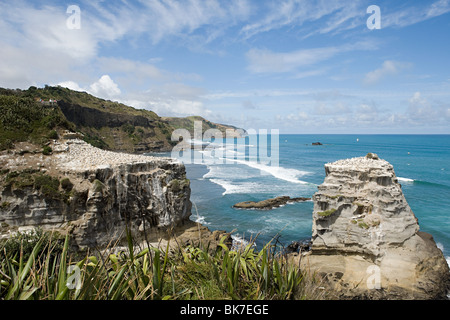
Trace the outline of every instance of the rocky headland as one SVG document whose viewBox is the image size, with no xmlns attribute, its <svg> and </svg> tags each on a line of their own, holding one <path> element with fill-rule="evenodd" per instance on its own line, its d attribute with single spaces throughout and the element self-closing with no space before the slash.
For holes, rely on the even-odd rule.
<svg viewBox="0 0 450 320">
<path fill-rule="evenodd" d="M 72 244 L 75 249 L 82 249 L 103 247 L 113 244 L 122 244 L 126 236 L 125 232 L 127 225 L 135 240 L 155 244 L 171 237 L 179 237 L 182 243 L 205 241 L 217 241 L 225 232 L 211 232 L 206 228 L 191 221 L 190 183 L 186 176 L 185 168 L 183 164 L 171 159 L 107 151 L 96 148 L 78 139 L 61 139 L 52 141 L 50 145 L 53 154 L 44 155 L 40 149 L 30 143 L 17 143 L 14 150 L 3 151 L 0 157 L 2 171 L 0 187 L 0 237 L 8 237 L 13 232 L 39 227 L 45 230 L 55 230 L 63 234 L 68 232 L 72 234 Z"/>
<path fill-rule="evenodd" d="M 420 231 L 418 221 L 408 204 L 396 177 L 393 166 L 375 154 L 369 154 L 365 157 L 342 160 L 326 164 L 325 169 L 326 177 L 313 197 L 314 205 L 312 235 L 310 250 L 296 256 L 299 264 L 305 269 L 322 276 L 324 285 L 336 293 L 338 299 L 437 299 L 446 297 L 449 283 L 449 268 L 441 250 L 437 246 L 431 235 Z"/>
</svg>

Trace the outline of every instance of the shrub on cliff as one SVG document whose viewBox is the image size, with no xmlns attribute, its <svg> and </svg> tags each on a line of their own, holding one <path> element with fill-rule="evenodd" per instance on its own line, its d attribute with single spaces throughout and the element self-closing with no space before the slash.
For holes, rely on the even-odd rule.
<svg viewBox="0 0 450 320">
<path fill-rule="evenodd" d="M 36 169 L 28 169 L 26 170 L 9 172 L 4 179 L 4 183 L 5 187 L 9 188 L 13 191 L 16 190 L 22 190 L 26 188 L 33 188 L 41 192 L 44 197 L 48 199 L 68 201 L 73 187 L 73 185 L 70 181 L 64 181 L 63 186 L 58 178 L 42 173 Z M 60 184 L 62 189 L 60 191 Z M 71 183 L 72 187 L 69 187 Z"/>
<path fill-rule="evenodd" d="M 58 108 L 46 106 L 36 101 L 31 98 L 12 95 L 0 95 L 0 150 L 12 148 L 14 142 L 27 141 L 39 144 L 43 144 L 50 139 L 55 139 L 55 128 L 59 127 L 68 129 L 72 127 Z"/>
</svg>

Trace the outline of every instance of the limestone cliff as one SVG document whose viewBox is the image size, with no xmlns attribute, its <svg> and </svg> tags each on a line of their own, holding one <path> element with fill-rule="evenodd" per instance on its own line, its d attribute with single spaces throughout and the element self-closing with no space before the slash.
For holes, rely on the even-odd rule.
<svg viewBox="0 0 450 320">
<path fill-rule="evenodd" d="M 27 152 L 3 152 L 0 158 L 2 169 L 0 193 L 0 214 L 1 232 L 5 234 L 19 228 L 39 226 L 45 229 L 53 229 L 72 232 L 75 246 L 79 248 L 100 247 L 123 239 L 125 226 L 129 225 L 135 239 L 155 239 L 170 228 L 177 228 L 188 222 L 191 213 L 190 190 L 189 182 L 186 178 L 184 165 L 168 158 L 158 158 L 110 152 L 95 148 L 80 140 L 69 140 L 52 142 L 53 155 L 46 156 L 28 146 Z"/>
<path fill-rule="evenodd" d="M 302 256 L 302 265 L 325 276 L 328 285 L 332 287 L 340 298 L 376 298 L 385 299 L 396 298 L 419 299 L 430 299 L 445 297 L 449 276 L 449 269 L 443 254 L 437 247 L 431 235 L 419 231 L 418 221 L 408 204 L 398 182 L 392 165 L 373 154 L 369 154 L 365 157 L 337 161 L 325 165 L 326 178 L 313 197 L 314 202 L 312 240 L 311 250 Z"/>
</svg>

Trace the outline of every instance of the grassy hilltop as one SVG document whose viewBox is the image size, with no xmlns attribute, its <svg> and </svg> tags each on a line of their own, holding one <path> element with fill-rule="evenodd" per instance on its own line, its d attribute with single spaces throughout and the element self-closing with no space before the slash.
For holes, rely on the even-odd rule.
<svg viewBox="0 0 450 320">
<path fill-rule="evenodd" d="M 236 129 L 236 127 L 213 123 L 201 117 L 173 118 L 162 118 L 152 111 L 134 108 L 121 103 L 95 97 L 85 92 L 74 91 L 66 88 L 46 86 L 42 88 L 32 87 L 26 90 L 0 88 L 0 149 L 12 148 L 14 143 L 18 141 L 28 141 L 39 144 L 44 144 L 48 139 L 55 138 L 65 130 L 81 132 L 85 141 L 97 147 L 110 150 L 137 153 L 156 151 L 170 151 L 174 144 L 171 140 L 171 134 L 175 129 L 182 128 L 192 131 L 195 119 L 203 122 L 203 131 L 213 128 L 221 130 L 225 134 L 226 129 Z"/>
</svg>

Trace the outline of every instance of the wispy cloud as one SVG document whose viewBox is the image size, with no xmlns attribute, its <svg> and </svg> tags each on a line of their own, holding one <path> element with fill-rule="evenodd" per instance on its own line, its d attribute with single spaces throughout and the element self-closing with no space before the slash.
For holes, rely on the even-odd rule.
<svg viewBox="0 0 450 320">
<path fill-rule="evenodd" d="M 225 2 L 214 0 L 191 0 L 182 2 L 166 0 L 157 0 L 153 1 L 141 1 L 146 18 L 146 29 L 152 31 L 147 33 L 154 44 L 164 40 L 168 37 L 188 38 L 193 35 L 195 40 L 201 40 L 205 42 L 211 42 L 221 35 L 223 30 L 228 28 L 243 20 L 247 19 L 251 11 L 248 1 L 244 0 Z"/>
<path fill-rule="evenodd" d="M 346 44 L 339 46 L 333 46 L 317 48 L 305 49 L 289 52 L 275 52 L 265 49 L 252 49 L 247 52 L 246 56 L 249 64 L 248 66 L 248 70 L 253 73 L 281 73 L 298 71 L 299 68 L 308 67 L 330 59 L 340 53 L 361 50 L 371 50 L 377 47 L 377 42 L 359 42 L 354 44 Z"/>
<path fill-rule="evenodd" d="M 322 34 L 336 34 L 363 26 L 364 28 L 368 16 L 366 10 L 368 6 L 368 2 L 362 0 L 350 1 L 326 0 L 311 1 L 293 0 L 280 1 L 270 2 L 258 11 L 259 15 L 257 18 L 245 24 L 240 31 L 241 36 L 245 39 L 249 39 L 260 34 L 283 28 L 291 28 L 287 31 L 294 29 L 301 30 L 304 35 L 303 38 L 307 38 L 313 35 Z M 392 1 L 387 5 L 380 3 L 382 15 L 382 28 L 394 27 L 406 27 L 450 12 L 450 0 L 438 0 L 431 3 L 423 1 L 415 2 L 409 2 L 407 7 L 403 6 L 396 10 L 391 9 Z"/>
<path fill-rule="evenodd" d="M 311 30 L 316 30 L 320 33 L 325 33 L 342 28 L 347 28 L 353 19 L 364 14 L 360 1 L 345 2 L 334 0 L 304 1 L 297 0 L 286 0 L 270 2 L 262 12 L 261 17 L 251 22 L 244 25 L 241 29 L 240 33 L 246 40 L 256 35 L 285 27 L 302 27 Z M 308 24 L 327 18 L 331 18 L 322 22 L 318 30 L 316 25 L 313 29 Z"/>
<path fill-rule="evenodd" d="M 387 77 L 399 74 L 399 72 L 411 66 L 411 64 L 409 63 L 387 60 L 383 62 L 381 67 L 375 70 L 368 72 L 365 76 L 364 81 L 363 79 L 364 84 L 369 85 L 373 85 L 378 83 Z"/>
<path fill-rule="evenodd" d="M 382 28 L 393 27 L 406 27 L 432 18 L 437 17 L 450 12 L 450 0 L 439 0 L 430 4 L 427 0 L 427 2 L 420 2 L 419 1 L 420 5 L 416 5 L 419 3 L 414 3 L 415 5 L 404 7 L 396 11 L 383 13 L 382 17 Z M 383 8 L 381 8 L 382 12 L 383 12 Z M 426 4 L 425 6 L 422 4 Z"/>
</svg>

